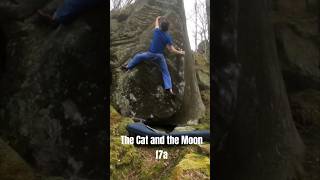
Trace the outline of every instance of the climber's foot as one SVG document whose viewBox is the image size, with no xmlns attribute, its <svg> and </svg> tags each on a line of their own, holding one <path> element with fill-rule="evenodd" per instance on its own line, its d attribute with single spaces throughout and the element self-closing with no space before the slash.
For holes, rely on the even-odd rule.
<svg viewBox="0 0 320 180">
<path fill-rule="evenodd" d="M 39 16 L 39 18 L 42 23 L 53 27 L 57 27 L 58 26 L 58 22 L 56 21 L 52 15 L 44 10 L 38 10 L 37 12 Z"/>
<path fill-rule="evenodd" d="M 166 93 L 171 97 L 175 97 L 176 95 L 173 91 L 172 89 L 166 89 Z"/>
<path fill-rule="evenodd" d="M 49 23 L 53 22 L 54 20 L 53 16 L 49 14 L 50 13 L 43 11 L 45 10 L 38 10 L 37 12 L 40 17 L 45 21 Z"/>
<path fill-rule="evenodd" d="M 128 72 L 129 70 L 127 66 L 127 64 L 125 64 L 121 66 L 121 70 L 125 72 Z"/>
</svg>

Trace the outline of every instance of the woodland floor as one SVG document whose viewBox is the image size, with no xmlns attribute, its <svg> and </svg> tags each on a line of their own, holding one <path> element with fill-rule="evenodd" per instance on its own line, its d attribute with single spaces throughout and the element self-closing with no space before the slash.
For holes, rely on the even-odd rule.
<svg viewBox="0 0 320 180">
<path fill-rule="evenodd" d="M 298 129 L 303 140 L 305 144 L 306 149 L 305 150 L 306 154 L 305 155 L 305 160 L 303 164 L 305 172 L 303 179 L 308 180 L 320 180 L 320 131 L 320 127 L 318 126 L 313 126 L 315 125 L 311 126 L 298 127 Z"/>
</svg>

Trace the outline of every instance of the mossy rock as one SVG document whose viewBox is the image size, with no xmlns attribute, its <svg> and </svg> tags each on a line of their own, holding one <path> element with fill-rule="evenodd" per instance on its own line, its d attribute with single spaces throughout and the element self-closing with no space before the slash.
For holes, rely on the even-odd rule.
<svg viewBox="0 0 320 180">
<path fill-rule="evenodd" d="M 117 122 L 119 122 L 122 117 L 121 116 L 115 109 L 113 106 L 110 106 L 110 123 L 111 125 Z"/>
<path fill-rule="evenodd" d="M 210 144 L 206 144 L 208 143 L 204 144 L 198 145 L 199 148 L 199 152 L 206 155 L 210 155 Z"/>
<path fill-rule="evenodd" d="M 133 121 L 131 118 L 123 117 L 110 105 L 110 125 L 111 129 L 110 146 L 110 163 L 111 179 L 124 179 L 129 178 L 129 174 L 135 170 L 135 169 L 140 167 L 142 161 L 140 154 L 137 150 L 133 145 L 127 145 L 121 144 L 121 140 L 120 136 L 127 134 L 126 128 L 128 124 L 133 123 Z"/>
<path fill-rule="evenodd" d="M 210 129 L 210 90 L 203 90 L 201 91 L 201 95 L 202 101 L 203 101 L 206 108 L 203 118 L 202 116 L 199 121 L 200 121 L 199 125 L 200 127 L 196 129 Z"/>
<path fill-rule="evenodd" d="M 171 178 L 170 176 L 172 171 L 180 161 L 180 160 L 184 158 L 184 155 L 193 152 L 198 152 L 197 146 L 164 146 L 160 147 L 138 147 L 137 149 L 141 152 L 141 156 L 143 159 L 143 163 L 139 172 L 139 179 L 143 180 L 156 179 L 166 180 Z M 157 149 L 161 149 L 165 151 L 167 151 L 169 156 L 168 159 L 161 159 L 159 160 L 155 159 L 155 152 Z"/>
<path fill-rule="evenodd" d="M 197 70 L 196 76 L 197 76 L 199 87 L 201 90 L 205 90 L 210 88 L 210 77 L 209 73 L 202 70 Z"/>
<path fill-rule="evenodd" d="M 191 126 L 196 130 L 210 130 L 210 126 L 209 122 L 202 122 L 196 125 Z M 203 119 L 202 119 L 203 121 L 205 120 Z"/>
<path fill-rule="evenodd" d="M 209 69 L 209 64 L 207 60 L 206 59 L 205 55 L 199 53 L 195 53 L 193 54 L 194 56 L 196 65 L 199 66 L 208 66 Z"/>
<path fill-rule="evenodd" d="M 110 143 L 111 144 L 110 149 L 110 163 L 111 179 L 125 179 L 130 178 L 130 174 L 140 167 L 142 162 L 142 158 L 141 158 L 140 154 L 133 145 L 125 145 L 121 144 L 121 139 L 117 137 L 112 137 Z"/>
<path fill-rule="evenodd" d="M 172 171 L 170 179 L 178 180 L 182 179 L 184 180 L 191 179 L 189 180 L 198 179 L 210 179 L 210 161 L 208 157 L 206 156 L 194 153 L 189 153 L 184 156 L 184 157 L 177 165 Z"/>
<path fill-rule="evenodd" d="M 36 178 L 34 173 L 31 167 L 20 157 L 18 153 L 13 150 L 9 145 L 0 138 L 0 174 L 1 180 L 35 180 Z"/>
<path fill-rule="evenodd" d="M 133 123 L 134 121 L 130 118 L 126 117 L 122 117 L 111 105 L 110 108 L 110 128 L 111 136 L 119 136 L 128 134 L 126 129 L 127 125 Z"/>
<path fill-rule="evenodd" d="M 201 161 L 202 155 L 191 156 L 194 152 L 200 153 L 206 155 L 208 153 L 203 146 L 179 146 L 175 147 L 171 146 L 170 147 L 166 146 L 153 147 L 143 146 L 125 145 L 121 144 L 121 135 L 127 135 L 126 126 L 134 121 L 130 118 L 121 116 L 111 105 L 110 108 L 110 123 L 111 127 L 110 150 L 110 163 L 111 179 L 117 180 L 118 179 L 139 179 L 143 180 L 156 179 L 173 179 L 170 177 L 172 170 L 177 169 L 177 165 L 183 167 L 188 160 L 195 161 L 197 157 Z M 207 177 L 206 173 L 202 167 L 203 166 L 196 166 L 201 168 L 190 169 L 187 173 L 189 178 L 193 179 L 193 177 L 200 177 L 199 174 L 203 177 Z M 169 159 L 163 159 L 159 160 L 155 159 L 155 153 L 157 149 L 161 149 L 167 151 L 169 155 Z M 204 123 L 195 127 L 190 127 L 193 129 L 207 129 L 210 127 Z M 190 157 L 185 155 L 191 153 Z M 198 162 L 193 163 L 197 164 Z"/>
<path fill-rule="evenodd" d="M 206 58 L 204 54 L 194 53 L 195 62 L 196 66 L 196 75 L 197 77 L 200 90 L 208 90 L 210 87 L 210 65 Z"/>
</svg>

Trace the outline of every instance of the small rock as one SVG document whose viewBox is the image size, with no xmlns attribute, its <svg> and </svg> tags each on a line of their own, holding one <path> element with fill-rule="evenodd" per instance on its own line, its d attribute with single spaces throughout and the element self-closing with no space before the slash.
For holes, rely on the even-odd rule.
<svg viewBox="0 0 320 180">
<path fill-rule="evenodd" d="M 180 132 L 189 131 L 193 131 L 196 129 L 194 127 L 190 126 L 177 126 L 179 127 L 175 127 L 173 131 L 174 132 Z"/>
</svg>

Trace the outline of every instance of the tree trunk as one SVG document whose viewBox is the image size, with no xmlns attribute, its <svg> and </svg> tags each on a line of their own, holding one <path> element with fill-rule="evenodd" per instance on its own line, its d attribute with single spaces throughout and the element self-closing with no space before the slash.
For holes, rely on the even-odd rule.
<svg viewBox="0 0 320 180">
<path fill-rule="evenodd" d="M 197 44 L 198 31 L 198 21 L 197 23 L 198 19 L 198 13 L 197 2 L 196 0 L 194 5 L 195 15 L 195 51 L 197 51 L 198 47 L 197 49 L 198 43 Z"/>
<path fill-rule="evenodd" d="M 207 18 L 208 34 L 208 49 L 210 49 L 210 0 L 206 0 L 206 8 Z M 207 58 L 210 63 L 210 51 L 208 51 L 206 55 L 207 55 Z"/>
<path fill-rule="evenodd" d="M 195 64 L 190 45 L 187 31 L 185 15 L 183 21 L 183 27 L 184 31 L 183 33 L 187 35 L 183 37 L 185 42 L 184 47 L 185 52 L 184 61 L 185 65 L 184 66 L 184 72 L 185 83 L 184 94 L 182 110 L 179 114 L 178 116 L 180 120 L 180 122 L 186 122 L 192 120 L 197 120 L 204 114 L 205 108 L 200 95 L 200 92 L 195 72 Z M 184 5 L 182 8 L 183 14 L 185 14 L 184 7 L 183 9 Z M 182 2 L 181 0 L 182 4 L 183 5 L 183 0 Z"/>
<path fill-rule="evenodd" d="M 275 38 L 271 22 L 268 12 L 269 8 L 268 0 L 259 1 L 253 0 L 231 0 L 220 4 L 215 4 L 216 8 L 225 8 L 225 4 L 230 3 L 235 9 L 229 12 L 229 16 L 236 22 L 233 26 L 236 37 L 236 54 L 235 59 L 227 59 L 227 61 L 235 61 L 239 63 L 241 67 L 240 75 L 238 81 L 238 86 L 235 90 L 237 95 L 233 104 L 235 107 L 231 114 L 218 117 L 232 117 L 225 136 L 222 150 L 217 150 L 214 159 L 216 170 L 215 179 L 260 180 L 286 180 L 294 178 L 301 169 L 301 161 L 304 147 L 299 135 L 293 122 L 286 91 L 279 65 L 277 53 L 275 46 Z M 221 28 L 215 36 L 222 36 L 226 30 Z M 228 46 L 222 41 L 214 41 L 220 46 Z M 231 23 L 226 21 L 217 21 L 221 23 Z M 223 119 L 217 119 L 217 121 L 223 121 Z M 219 65 L 224 64 L 220 62 Z"/>
</svg>

